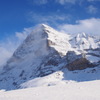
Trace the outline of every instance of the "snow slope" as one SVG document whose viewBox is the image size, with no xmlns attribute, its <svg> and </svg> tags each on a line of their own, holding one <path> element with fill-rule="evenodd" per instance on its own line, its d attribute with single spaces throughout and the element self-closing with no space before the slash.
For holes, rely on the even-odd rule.
<svg viewBox="0 0 100 100">
<path fill-rule="evenodd" d="M 83 82 L 88 81 L 86 82 L 96 80 L 100 80 L 100 66 L 98 66 L 94 68 L 89 68 L 82 70 L 68 71 L 65 67 L 63 70 L 55 72 L 51 74 L 44 77 L 40 77 L 33 79 L 21 84 L 20 87 L 21 88 L 29 88 L 33 87 L 48 86 L 53 86 L 61 84 L 69 83 L 70 81 L 77 82 Z"/>
<path fill-rule="evenodd" d="M 71 82 L 65 84 L 61 84 L 56 86 L 42 87 L 37 87 L 25 89 L 18 90 L 12 91 L 0 91 L 0 100 L 100 100 L 100 82 L 98 79 L 98 81 L 82 82 L 79 83 Z"/>
<path fill-rule="evenodd" d="M 77 49 L 78 50 L 92 49 L 95 49 L 99 47 L 99 45 L 95 40 L 93 37 L 89 36 L 85 33 L 79 33 L 81 34 L 77 34 L 74 38 L 73 36 L 71 40 L 70 41 L 70 42 L 72 45 L 72 47 Z"/>
<path fill-rule="evenodd" d="M 60 71 L 59 71 L 47 76 L 35 79 L 23 84 L 22 83 L 22 88 L 24 88 L 28 87 L 27 89 L 23 89 L 8 91 L 1 90 L 0 93 L 0 100 L 34 100 L 32 99 L 37 100 L 100 100 L 100 67 L 99 65 L 99 69 L 93 70 L 93 68 L 89 69 L 86 69 L 82 71 L 76 71 L 65 73 L 68 70 Z M 86 79 L 89 79 L 91 77 L 97 77 L 94 75 L 99 75 L 99 80 L 92 80 L 90 81 Z M 79 83 L 78 80 L 82 80 L 85 82 L 80 81 Z M 71 79 L 72 77 L 73 79 L 73 80 Z M 92 70 L 92 74 L 91 72 Z M 70 81 L 69 79 L 70 77 Z M 66 80 L 67 79 L 69 80 Z M 78 81 L 75 81 L 76 80 Z"/>
</svg>

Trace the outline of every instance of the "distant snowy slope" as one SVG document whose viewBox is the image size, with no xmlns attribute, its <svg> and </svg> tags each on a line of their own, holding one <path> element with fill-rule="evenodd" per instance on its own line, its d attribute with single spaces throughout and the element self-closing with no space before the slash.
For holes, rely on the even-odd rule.
<svg viewBox="0 0 100 100">
<path fill-rule="evenodd" d="M 89 49 L 93 49 L 98 48 L 98 43 L 96 43 L 95 39 L 93 37 L 86 35 L 88 34 L 82 33 L 80 34 L 79 34 L 70 40 L 70 44 L 71 43 L 73 48 L 75 48 L 79 50 Z"/>
</svg>

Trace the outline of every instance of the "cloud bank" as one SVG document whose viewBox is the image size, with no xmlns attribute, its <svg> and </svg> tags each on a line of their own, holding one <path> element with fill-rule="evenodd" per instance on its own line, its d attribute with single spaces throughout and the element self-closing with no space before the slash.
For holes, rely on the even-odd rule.
<svg viewBox="0 0 100 100">
<path fill-rule="evenodd" d="M 33 5 L 35 4 L 39 5 L 43 5 L 49 3 L 51 1 L 54 3 L 58 3 L 62 5 L 64 5 L 68 3 L 73 4 L 85 2 L 91 2 L 89 3 L 94 2 L 100 1 L 100 0 L 52 0 L 54 1 L 50 0 L 30 0 Z"/>
<path fill-rule="evenodd" d="M 29 28 L 24 28 L 23 32 L 15 32 L 14 36 L 10 36 L 6 38 L 8 39 L 6 39 L 1 42 L 0 43 L 0 70 L 2 70 L 2 67 L 6 62 L 12 55 L 13 53 L 18 47 L 27 36 L 28 34 L 32 32 L 33 28 L 31 27 Z"/>
<path fill-rule="evenodd" d="M 31 1 L 33 4 L 42 5 L 47 3 L 49 1 L 47 0 L 31 0 Z"/>
<path fill-rule="evenodd" d="M 66 20 L 66 22 L 70 21 L 71 16 L 68 14 L 64 15 L 66 14 L 63 14 L 59 16 L 58 14 L 52 13 L 50 15 L 46 14 L 48 15 L 36 14 L 33 12 L 31 12 L 27 15 L 30 15 L 28 17 L 28 21 L 32 23 L 39 23 L 37 24 L 44 23 L 50 25 L 50 24 L 53 25 L 57 25 L 59 23 L 65 23 Z"/>
<path fill-rule="evenodd" d="M 59 3 L 63 5 L 67 3 L 70 3 L 75 4 L 76 2 L 76 0 L 56 0 L 57 3 Z"/>
<path fill-rule="evenodd" d="M 73 34 L 85 32 L 85 33 L 93 35 L 99 35 L 100 37 L 100 27 L 99 29 L 100 25 L 100 19 L 98 18 L 99 19 L 93 18 L 89 19 L 81 20 L 76 21 L 76 24 L 72 25 L 74 24 L 67 24 L 59 25 L 59 29 L 64 32 L 66 33 L 70 33 Z"/>
<path fill-rule="evenodd" d="M 87 6 L 87 12 L 91 14 L 94 14 L 98 12 L 98 9 L 92 5 L 91 4 L 88 8 Z"/>
</svg>

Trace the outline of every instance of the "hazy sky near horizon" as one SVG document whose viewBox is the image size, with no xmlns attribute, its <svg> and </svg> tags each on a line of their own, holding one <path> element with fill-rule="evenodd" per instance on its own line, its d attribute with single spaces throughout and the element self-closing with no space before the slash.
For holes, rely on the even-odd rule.
<svg viewBox="0 0 100 100">
<path fill-rule="evenodd" d="M 33 27 L 38 24 L 44 23 L 49 25 L 54 28 L 64 32 L 73 34 L 78 33 L 85 32 L 88 34 L 99 35 L 100 37 L 100 0 L 0 0 L 0 53 L 1 51 L 0 59 L 5 59 L 0 61 L 4 62 L 3 61 L 6 59 L 10 57 L 12 53 L 17 47 L 20 43 L 21 40 L 22 42 L 29 32 L 30 33 Z"/>
</svg>

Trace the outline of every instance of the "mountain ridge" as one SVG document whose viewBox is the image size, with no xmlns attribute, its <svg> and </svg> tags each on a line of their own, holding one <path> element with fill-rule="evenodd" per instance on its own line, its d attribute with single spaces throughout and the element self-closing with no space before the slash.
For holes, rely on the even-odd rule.
<svg viewBox="0 0 100 100">
<path fill-rule="evenodd" d="M 86 59 L 90 62 L 88 63 L 93 63 L 95 62 L 95 65 L 96 67 L 99 63 L 100 65 L 100 58 L 95 55 L 97 54 L 98 56 L 100 52 L 99 50 L 95 51 L 95 49 L 99 48 L 99 44 L 95 43 L 95 40 L 91 37 L 88 37 L 85 33 L 84 33 L 80 35 L 79 34 L 75 37 L 70 40 L 70 36 L 66 34 L 62 33 L 59 32 L 49 26 L 42 24 L 37 27 L 31 32 L 23 42 L 17 49 L 13 54 L 13 55 L 8 61 L 6 65 L 4 66 L 3 73 L 0 74 L 0 89 L 5 88 L 9 90 L 10 89 L 14 89 L 18 88 L 21 84 L 37 77 L 47 76 L 48 75 L 52 73 L 57 71 L 62 70 L 65 68 L 67 68 L 69 62 L 68 61 L 68 56 L 72 63 L 76 59 L 84 57 L 82 55 L 82 53 L 85 54 Z M 89 66 L 85 67 L 82 69 L 89 67 Z M 95 59 L 97 59 L 93 62 L 94 61 L 91 61 Z M 85 48 L 80 48 L 84 46 Z M 76 58 L 73 60 L 71 59 Z M 82 43 L 83 41 L 84 43 L 84 44 Z M 92 60 L 90 58 L 92 57 Z M 6 84 L 10 83 L 9 84 L 9 85 Z M 90 38 L 90 42 L 89 39 L 89 38 Z M 91 42 L 92 40 L 92 44 Z M 79 56 L 80 54 L 81 56 Z M 91 48 L 92 47 L 94 48 Z"/>
</svg>

